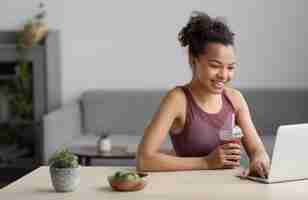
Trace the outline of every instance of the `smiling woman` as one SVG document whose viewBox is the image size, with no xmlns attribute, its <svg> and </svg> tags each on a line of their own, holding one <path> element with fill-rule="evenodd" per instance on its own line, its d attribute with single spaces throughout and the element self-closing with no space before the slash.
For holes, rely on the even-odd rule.
<svg viewBox="0 0 308 200">
<path fill-rule="evenodd" d="M 193 12 L 187 25 L 179 32 L 178 39 L 183 47 L 188 47 L 189 64 L 192 70 L 192 78 L 190 82 L 184 85 L 176 87 L 168 92 L 162 101 L 159 109 L 154 116 L 150 124 L 146 127 L 143 139 L 139 146 L 137 160 L 137 166 L 138 170 L 153 171 L 188 170 L 235 168 L 239 166 L 241 157 L 241 145 L 232 143 L 225 144 L 219 136 L 222 131 L 231 133 L 236 124 L 242 129 L 244 136 L 242 140 L 244 146 L 250 158 L 250 169 L 262 176 L 266 176 L 269 164 L 268 156 L 252 122 L 247 103 L 239 91 L 226 85 L 234 78 L 236 62 L 234 46 L 234 34 L 225 22 L 217 18 L 213 18 L 202 12 Z M 159 148 L 169 133 L 174 149 L 176 155 L 170 155 L 159 152 Z"/>
</svg>

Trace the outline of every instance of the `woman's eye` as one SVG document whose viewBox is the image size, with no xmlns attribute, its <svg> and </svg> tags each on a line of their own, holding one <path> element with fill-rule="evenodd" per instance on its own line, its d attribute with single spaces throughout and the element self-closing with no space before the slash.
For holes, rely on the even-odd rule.
<svg viewBox="0 0 308 200">
<path fill-rule="evenodd" d="M 219 65 L 213 64 L 211 64 L 211 67 L 215 68 L 219 68 Z"/>
<path fill-rule="evenodd" d="M 233 66 L 229 66 L 228 69 L 230 70 L 234 70 L 236 68 Z"/>
</svg>

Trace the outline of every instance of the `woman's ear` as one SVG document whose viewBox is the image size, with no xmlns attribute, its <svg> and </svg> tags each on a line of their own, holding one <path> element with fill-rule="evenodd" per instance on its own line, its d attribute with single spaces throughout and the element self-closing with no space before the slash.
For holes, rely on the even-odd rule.
<svg viewBox="0 0 308 200">
<path fill-rule="evenodd" d="M 193 77 L 195 75 L 196 69 L 196 58 L 194 58 L 194 56 L 190 54 L 189 53 L 189 58 L 188 56 L 190 66 L 192 71 Z"/>
<path fill-rule="evenodd" d="M 193 57 L 190 53 L 188 57 L 189 59 L 189 63 L 192 68 L 194 67 L 195 63 L 194 57 Z"/>
</svg>

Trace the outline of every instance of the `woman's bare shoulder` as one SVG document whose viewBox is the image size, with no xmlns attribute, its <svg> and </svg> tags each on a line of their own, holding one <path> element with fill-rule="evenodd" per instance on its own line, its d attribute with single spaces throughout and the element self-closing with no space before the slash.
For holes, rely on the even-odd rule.
<svg viewBox="0 0 308 200">
<path fill-rule="evenodd" d="M 185 98 L 185 95 L 183 89 L 180 87 L 178 86 L 173 88 L 168 91 L 167 90 L 166 96 L 168 97 L 175 98 L 179 100 Z"/>
<path fill-rule="evenodd" d="M 167 102 L 169 103 L 167 104 L 171 104 L 179 111 L 183 111 L 183 109 L 185 109 L 186 102 L 186 98 L 183 89 L 180 87 L 175 87 L 171 89 L 170 89 L 163 98 L 162 103 Z"/>
<path fill-rule="evenodd" d="M 230 100 L 233 105 L 234 106 L 236 110 L 239 110 L 245 103 L 246 105 L 246 102 L 241 92 L 237 89 L 230 87 L 226 87 L 225 89 L 225 93 Z"/>
<path fill-rule="evenodd" d="M 226 94 L 232 96 L 232 97 L 241 98 L 242 94 L 241 93 L 238 89 L 230 87 L 225 87 L 225 90 Z"/>
<path fill-rule="evenodd" d="M 175 87 L 173 88 L 168 91 L 167 92 L 165 96 L 164 95 L 164 100 L 166 100 L 177 103 L 177 104 L 181 104 L 186 102 L 186 98 L 183 90 L 181 87 Z"/>
</svg>

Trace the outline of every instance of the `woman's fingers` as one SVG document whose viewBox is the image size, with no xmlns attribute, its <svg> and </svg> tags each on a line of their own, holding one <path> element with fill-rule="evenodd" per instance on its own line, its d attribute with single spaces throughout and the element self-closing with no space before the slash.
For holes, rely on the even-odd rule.
<svg viewBox="0 0 308 200">
<path fill-rule="evenodd" d="M 250 171 L 250 175 L 255 176 L 259 176 L 263 178 L 267 178 L 267 172 L 268 174 L 267 170 L 263 164 L 264 163 L 258 162 L 256 163 L 255 163 L 251 166 Z"/>
<path fill-rule="evenodd" d="M 224 149 L 241 149 L 241 146 L 239 144 L 235 143 L 228 143 L 226 144 L 225 144 L 221 146 L 223 150 Z"/>
<path fill-rule="evenodd" d="M 250 175 L 251 176 L 259 176 L 265 178 L 267 178 L 268 173 L 268 169 L 266 169 L 266 165 L 265 167 L 262 163 L 257 163 L 255 164 L 249 168 L 246 169 L 242 171 L 239 175 L 241 177 L 245 178 Z"/>
<path fill-rule="evenodd" d="M 263 172 L 264 177 L 267 178 L 268 178 L 268 171 L 269 173 L 268 165 L 267 167 L 265 163 L 261 163 L 261 167 Z"/>
<path fill-rule="evenodd" d="M 241 151 L 238 149 L 225 149 L 224 152 L 226 155 L 241 155 Z"/>
<path fill-rule="evenodd" d="M 240 172 L 238 175 L 240 178 L 247 178 L 248 174 L 249 176 L 250 170 L 251 169 L 247 168 L 245 169 L 244 169 L 241 171 Z"/>
<path fill-rule="evenodd" d="M 241 159 L 241 156 L 239 155 L 225 155 L 225 159 L 228 160 L 236 160 L 236 161 Z"/>
<path fill-rule="evenodd" d="M 239 160 L 234 161 L 236 160 L 225 160 L 223 164 L 224 164 L 224 167 L 229 168 L 237 167 L 241 165 L 240 164 Z"/>
<path fill-rule="evenodd" d="M 243 176 L 246 177 L 249 175 L 250 171 L 249 167 L 248 169 L 247 167 L 243 172 Z"/>
<path fill-rule="evenodd" d="M 263 178 L 265 178 L 265 172 L 264 171 L 261 163 L 259 163 L 256 165 L 256 169 L 259 175 Z"/>
</svg>

